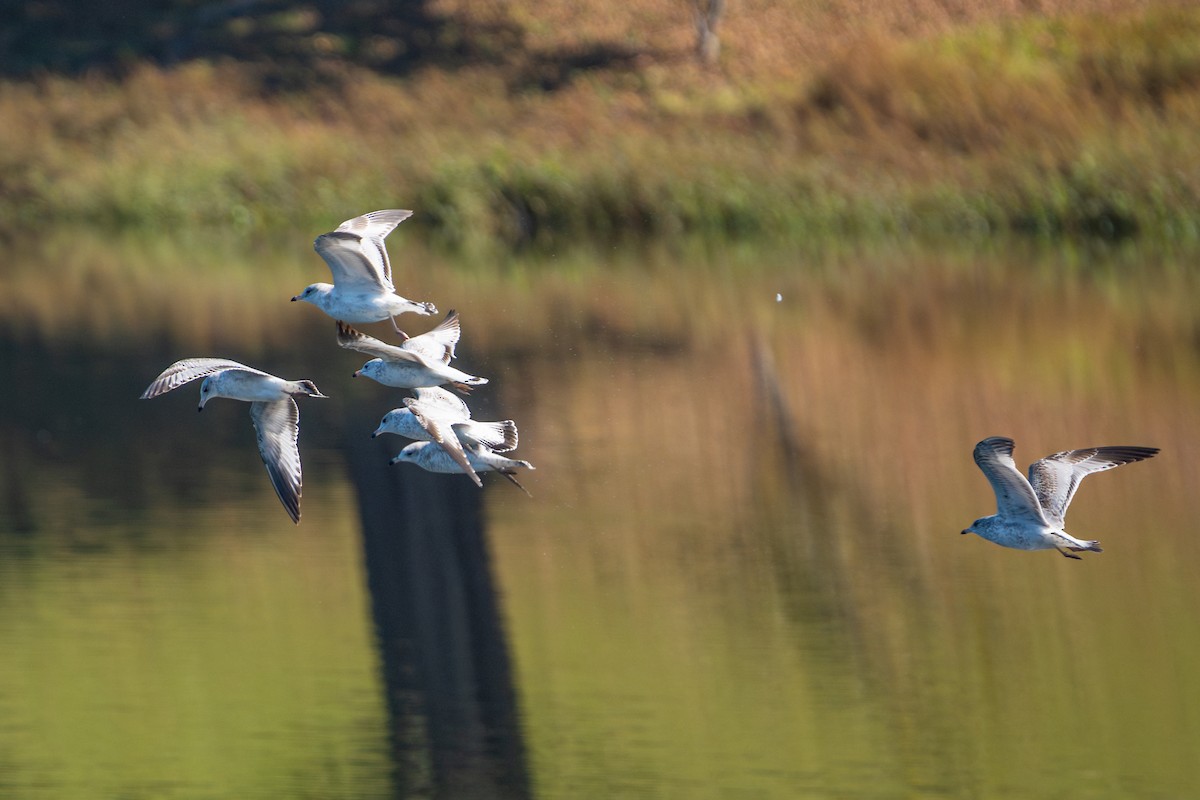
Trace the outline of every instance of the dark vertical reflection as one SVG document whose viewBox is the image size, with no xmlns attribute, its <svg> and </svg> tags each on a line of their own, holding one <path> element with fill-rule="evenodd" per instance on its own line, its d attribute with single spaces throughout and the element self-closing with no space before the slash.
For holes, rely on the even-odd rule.
<svg viewBox="0 0 1200 800">
<path fill-rule="evenodd" d="M 526 798 L 530 793 L 508 652 L 484 537 L 481 491 L 464 477 L 431 474 L 407 465 L 388 466 L 388 459 L 405 441 L 394 437 L 371 441 L 361 424 L 348 425 L 347 456 L 360 507 L 368 582 L 374 620 L 378 632 L 396 762 L 398 797 L 427 796 L 454 798 Z M 374 411 L 353 418 L 374 419 Z"/>
</svg>

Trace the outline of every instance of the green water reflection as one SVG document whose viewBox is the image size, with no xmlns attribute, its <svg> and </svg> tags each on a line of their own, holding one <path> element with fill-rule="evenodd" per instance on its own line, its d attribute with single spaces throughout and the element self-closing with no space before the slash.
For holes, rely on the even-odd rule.
<svg viewBox="0 0 1200 800">
<path fill-rule="evenodd" d="M 580 256 L 485 266 L 444 263 L 428 252 L 410 257 L 412 293 L 463 313 L 462 368 L 494 379 L 473 402 L 479 418 L 516 417 L 533 501 L 499 482 L 485 489 L 485 511 L 535 797 L 1184 797 L 1200 782 L 1200 628 L 1195 627 L 1200 548 L 1193 533 L 1200 435 L 1200 277 L 1184 256 L 1138 253 L 954 252 L 936 248 L 901 252 L 766 253 L 734 250 Z M 399 794 L 393 739 L 368 611 L 352 486 L 342 465 L 344 437 L 367 435 L 378 420 L 345 418 L 343 401 L 387 411 L 396 394 L 349 380 L 356 358 L 335 348 L 329 321 L 285 301 L 323 269 L 302 238 L 239 263 L 226 252 L 180 254 L 130 243 L 115 257 L 102 248 L 49 249 L 69 278 L 52 281 L 36 250 L 18 263 L 0 315 L 3 367 L 24 389 L 0 399 L 6 494 L 0 536 L 0 789 L 16 797 L 379 797 Z M 1160 445 L 1155 460 L 1087 479 L 1067 520 L 1074 534 L 1104 541 L 1104 554 L 1076 564 L 1051 553 L 1010 552 L 957 532 L 994 505 L 970 449 L 984 435 L 1013 435 L 1020 465 L 1054 450 L 1097 444 Z M 132 399 L 170 359 L 213 352 L 315 380 L 332 399 L 302 409 L 305 522 L 291 527 L 261 472 L 243 407 L 189 416 L 194 396 L 142 407 Z M 87 286 L 106 285 L 124 268 L 138 277 L 106 308 L 87 303 Z M 91 402 L 39 395 L 60 384 L 67 368 Z"/>
</svg>

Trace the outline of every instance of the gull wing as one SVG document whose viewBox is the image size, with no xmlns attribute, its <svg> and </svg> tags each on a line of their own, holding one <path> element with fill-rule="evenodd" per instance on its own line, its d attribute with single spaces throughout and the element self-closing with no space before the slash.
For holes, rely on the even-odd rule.
<svg viewBox="0 0 1200 800">
<path fill-rule="evenodd" d="M 404 398 L 404 404 L 413 414 L 415 418 L 434 440 L 471 478 L 481 488 L 482 482 L 469 460 L 455 431 L 456 425 L 449 420 L 430 413 L 422 407 L 421 401 L 413 398 Z"/>
<path fill-rule="evenodd" d="M 227 370 L 234 369 L 260 375 L 267 375 L 267 373 L 248 367 L 238 362 L 226 359 L 214 358 L 190 358 L 177 361 L 162 372 L 142 394 L 139 399 L 150 399 L 175 389 L 196 379 Z"/>
<path fill-rule="evenodd" d="M 394 293 L 390 262 L 383 239 L 401 222 L 413 214 L 410 210 L 390 209 L 373 212 L 345 221 L 335 230 L 317 237 L 313 246 L 330 267 L 336 285 L 343 289 L 364 289 Z"/>
<path fill-rule="evenodd" d="M 1029 480 L 1044 514 L 1048 521 L 1059 527 L 1063 526 L 1066 512 L 1081 480 L 1090 474 L 1147 459 L 1158 453 L 1160 449 L 1135 446 L 1112 446 L 1088 448 L 1055 453 L 1029 465 Z"/>
<path fill-rule="evenodd" d="M 339 320 L 336 324 L 337 330 L 337 343 L 343 348 L 357 351 L 387 361 L 405 361 L 418 363 L 428 367 L 428 361 L 420 353 L 389 344 L 360 332 Z"/>
<path fill-rule="evenodd" d="M 300 499 L 302 492 L 302 478 L 300 457 L 297 444 L 299 415 L 296 403 L 290 397 L 280 401 L 251 403 L 251 416 L 256 430 L 259 451 L 277 495 L 294 523 L 300 523 Z"/>
<path fill-rule="evenodd" d="M 427 412 L 455 421 L 463 421 L 471 419 L 470 409 L 460 397 L 440 387 L 422 387 L 414 390 L 416 398 Z"/>
<path fill-rule="evenodd" d="M 438 326 L 423 334 L 407 339 L 401 346 L 406 350 L 417 352 L 429 360 L 448 364 L 455 355 L 455 348 L 461 334 L 458 313 L 452 309 Z"/>
<path fill-rule="evenodd" d="M 974 460 L 990 483 L 997 499 L 998 513 L 1001 517 L 1022 518 L 1045 522 L 1041 507 L 1031 485 L 1016 467 L 1012 454 L 1015 441 L 1006 437 L 990 437 L 978 443 L 974 450 Z"/>
</svg>

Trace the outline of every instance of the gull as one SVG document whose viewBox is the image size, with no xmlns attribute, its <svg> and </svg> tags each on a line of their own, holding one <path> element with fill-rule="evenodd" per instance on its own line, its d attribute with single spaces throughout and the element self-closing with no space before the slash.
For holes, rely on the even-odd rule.
<svg viewBox="0 0 1200 800">
<path fill-rule="evenodd" d="M 294 522 L 299 524 L 302 487 L 301 464 L 297 445 L 299 413 L 293 397 L 302 395 L 325 398 L 311 380 L 288 381 L 231 360 L 215 358 L 190 358 L 176 362 L 162 372 L 142 394 L 140 399 L 149 399 L 170 391 L 201 377 L 205 378 L 201 386 L 198 411 L 203 411 L 206 403 L 213 398 L 222 397 L 251 402 L 251 419 L 256 430 L 259 451 L 277 495 Z"/>
<path fill-rule="evenodd" d="M 412 389 L 450 384 L 462 392 L 470 392 L 473 386 L 487 384 L 489 379 L 470 375 L 449 365 L 459 333 L 457 312 L 451 310 L 444 321 L 428 333 L 409 338 L 398 346 L 388 344 L 360 332 L 340 321 L 337 322 L 337 342 L 342 347 L 375 356 L 354 373 L 352 377 L 365 376 L 387 386 Z"/>
<path fill-rule="evenodd" d="M 389 463 L 393 465 L 400 462 L 411 463 L 431 472 L 444 473 L 457 473 L 464 472 L 463 467 L 440 445 L 431 441 L 416 441 L 406 446 Z M 516 468 L 521 467 L 533 470 L 533 465 L 527 461 L 507 458 L 478 445 L 471 445 L 464 448 L 471 467 L 476 472 L 495 471 L 502 475 L 527 494 L 530 494 L 515 478 Z"/>
<path fill-rule="evenodd" d="M 404 335 L 394 318 L 402 313 L 437 314 L 437 309 L 432 303 L 411 301 L 396 294 L 392 279 L 391 267 L 384 240 L 398 224 L 412 215 L 411 210 L 391 209 L 371 212 L 344 222 L 335 230 L 317 237 L 313 247 L 329 265 L 335 284 L 313 283 L 291 299 L 310 302 L 335 319 L 363 323 L 390 319 L 396 332 Z"/>
<path fill-rule="evenodd" d="M 974 450 L 974 459 L 989 481 L 996 495 L 998 508 L 997 514 L 978 519 L 960 533 L 973 533 L 1002 546 L 1026 550 L 1056 549 L 1066 557 L 1080 559 L 1073 552 L 1086 551 L 1101 552 L 1098 541 L 1078 539 L 1064 532 L 1065 514 L 1079 484 L 1087 475 L 1150 458 L 1159 452 L 1158 448 L 1131 446 L 1094 447 L 1051 454 L 1030 465 L 1028 481 L 1018 470 L 1013 458 L 1014 440 L 1004 437 L 990 437 L 978 443 Z"/>
<path fill-rule="evenodd" d="M 441 388 L 416 388 L 417 398 L 404 398 L 404 408 L 393 409 L 384 416 L 379 427 L 372 434 L 372 439 L 384 433 L 392 433 L 413 439 L 438 443 L 480 488 L 482 484 L 463 447 L 480 447 L 496 452 L 506 452 L 517 448 L 518 433 L 515 421 L 487 422 L 474 421 L 466 404 L 460 398 Z"/>
</svg>

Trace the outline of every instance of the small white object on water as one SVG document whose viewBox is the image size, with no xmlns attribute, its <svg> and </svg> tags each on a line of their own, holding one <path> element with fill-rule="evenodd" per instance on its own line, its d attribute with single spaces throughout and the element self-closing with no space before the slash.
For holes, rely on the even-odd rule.
<svg viewBox="0 0 1200 800">
<path fill-rule="evenodd" d="M 777 293 L 775 296 L 775 300 L 777 303 L 781 302 L 783 298 L 781 293 Z"/>
</svg>

